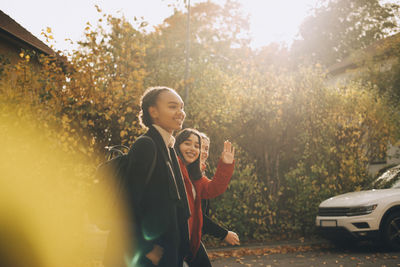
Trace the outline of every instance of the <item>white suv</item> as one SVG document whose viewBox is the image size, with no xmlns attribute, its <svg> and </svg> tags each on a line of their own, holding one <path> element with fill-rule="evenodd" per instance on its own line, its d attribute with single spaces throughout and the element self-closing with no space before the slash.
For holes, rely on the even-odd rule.
<svg viewBox="0 0 400 267">
<path fill-rule="evenodd" d="M 316 224 L 323 236 L 335 242 L 339 242 L 351 239 L 371 239 L 376 238 L 382 241 L 391 248 L 396 250 L 400 250 L 400 165 L 389 169 L 376 179 L 374 184 L 374 188 L 388 188 L 386 189 L 376 189 L 365 191 L 347 193 L 330 198 L 322 202 L 319 206 L 319 210 L 316 219 Z"/>
</svg>

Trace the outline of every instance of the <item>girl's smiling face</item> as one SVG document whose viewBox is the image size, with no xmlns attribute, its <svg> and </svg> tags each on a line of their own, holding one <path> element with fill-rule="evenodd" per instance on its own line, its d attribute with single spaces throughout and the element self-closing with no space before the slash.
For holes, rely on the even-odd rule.
<svg viewBox="0 0 400 267">
<path fill-rule="evenodd" d="M 154 124 L 158 125 L 164 129 L 172 134 L 176 130 L 181 130 L 183 122 L 186 114 L 183 109 L 184 105 L 183 101 L 177 93 L 170 91 L 165 91 L 160 93 L 157 100 L 156 105 L 149 108 L 149 112 L 152 118 Z"/>
<path fill-rule="evenodd" d="M 188 138 L 179 145 L 179 148 L 182 155 L 186 164 L 190 164 L 197 160 L 199 156 L 200 152 L 200 147 L 199 138 L 195 134 L 191 134 Z"/>
</svg>

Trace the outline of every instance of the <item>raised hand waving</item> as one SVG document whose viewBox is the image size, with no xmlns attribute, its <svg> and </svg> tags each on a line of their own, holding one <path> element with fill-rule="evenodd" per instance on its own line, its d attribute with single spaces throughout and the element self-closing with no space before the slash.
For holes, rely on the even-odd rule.
<svg viewBox="0 0 400 267">
<path fill-rule="evenodd" d="M 232 164 L 234 160 L 235 149 L 232 145 L 230 141 L 229 142 L 228 140 L 224 142 L 224 146 L 223 151 L 221 155 L 221 158 L 224 163 L 228 164 Z"/>
</svg>

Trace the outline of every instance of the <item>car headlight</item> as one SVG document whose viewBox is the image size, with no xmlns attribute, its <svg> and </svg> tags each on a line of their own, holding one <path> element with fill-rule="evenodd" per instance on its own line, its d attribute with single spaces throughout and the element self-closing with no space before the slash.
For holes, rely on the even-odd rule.
<svg viewBox="0 0 400 267">
<path fill-rule="evenodd" d="M 374 204 L 374 205 L 365 206 L 355 207 L 349 208 L 349 209 L 346 213 L 347 216 L 353 216 L 366 215 L 371 213 L 376 209 L 377 205 L 378 204 Z"/>
</svg>

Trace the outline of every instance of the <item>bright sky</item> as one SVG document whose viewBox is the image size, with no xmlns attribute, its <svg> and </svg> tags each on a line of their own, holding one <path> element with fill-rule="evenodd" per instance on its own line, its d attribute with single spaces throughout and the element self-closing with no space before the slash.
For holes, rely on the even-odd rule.
<svg viewBox="0 0 400 267">
<path fill-rule="evenodd" d="M 55 40 L 54 48 L 61 50 L 71 50 L 71 45 L 64 39 L 69 38 L 75 42 L 81 40 L 85 25 L 88 21 L 95 25 L 99 15 L 94 7 L 95 3 L 106 13 L 118 16 L 122 12 L 128 20 L 133 20 L 133 16 L 142 17 L 152 25 L 160 24 L 173 13 L 173 8 L 168 6 L 168 2 L 176 2 L 176 0 L 74 0 L 65 1 L 45 0 L 7 0 L 0 4 L 0 9 L 11 17 L 37 37 L 44 41 L 41 33 L 47 27 L 51 27 Z M 272 42 L 285 42 L 289 45 L 297 33 L 299 24 L 318 0 L 237 0 L 243 5 L 243 14 L 250 14 L 250 32 L 252 39 L 252 47 L 257 48 Z M 190 0 L 192 5 L 206 0 Z M 212 0 L 218 3 L 224 3 L 226 0 Z"/>
</svg>

